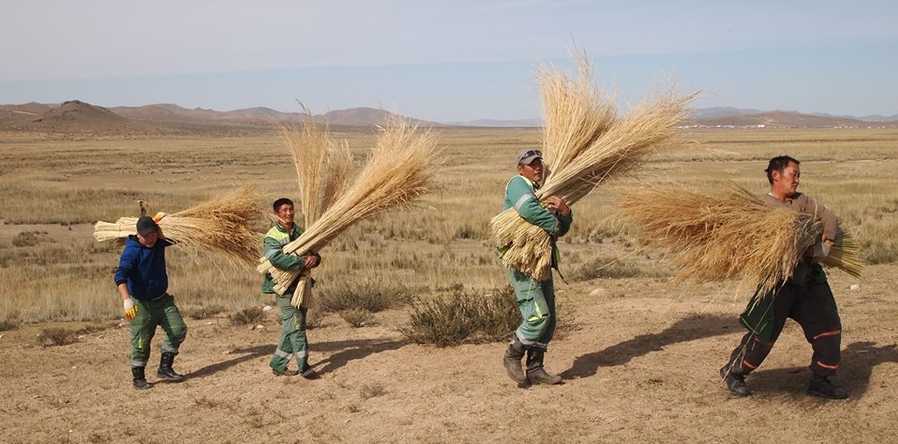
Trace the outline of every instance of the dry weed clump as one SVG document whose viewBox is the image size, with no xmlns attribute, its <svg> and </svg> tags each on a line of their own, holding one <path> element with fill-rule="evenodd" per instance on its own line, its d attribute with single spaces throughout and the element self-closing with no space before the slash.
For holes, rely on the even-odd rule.
<svg viewBox="0 0 898 444">
<path fill-rule="evenodd" d="M 363 308 L 352 308 L 338 312 L 339 316 L 351 326 L 357 328 L 374 325 L 376 322 L 373 313 Z"/>
<path fill-rule="evenodd" d="M 682 97 L 669 93 L 637 106 L 626 117 L 618 118 L 614 104 L 592 84 L 588 63 L 585 58 L 579 58 L 580 70 L 579 77 L 572 80 L 559 71 L 544 70 L 540 76 L 545 118 L 543 138 L 543 152 L 546 171 L 542 186 L 535 195 L 542 201 L 551 196 L 562 197 L 570 206 L 583 198 L 611 177 L 620 176 L 636 168 L 645 157 L 662 144 L 673 139 L 676 127 L 686 116 L 686 107 L 695 95 Z M 511 207 L 490 220 L 491 233 L 495 246 L 501 250 L 501 260 L 505 266 L 517 269 L 540 281 L 546 280 L 550 275 L 551 246 L 553 242 L 548 233 L 522 219 Z"/>
<path fill-rule="evenodd" d="M 181 310 L 185 316 L 189 317 L 192 319 L 199 320 L 208 319 L 226 311 L 225 306 L 214 304 L 212 305 L 206 305 L 187 307 Z"/>
<path fill-rule="evenodd" d="M 346 310 L 361 309 L 370 312 L 378 312 L 408 303 L 411 297 L 410 289 L 400 284 L 383 281 L 365 281 L 357 283 L 341 283 L 320 291 L 319 299 L 322 310 L 329 312 L 341 312 Z"/>
<path fill-rule="evenodd" d="M 476 342 L 500 340 L 507 337 L 520 323 L 520 313 L 515 302 L 513 290 L 510 287 L 485 293 L 475 291 L 457 290 L 448 294 L 414 298 L 412 305 L 412 312 L 408 323 L 400 329 L 401 333 L 414 342 L 424 344 L 433 344 L 440 347 L 457 345 L 470 340 Z"/>
<path fill-rule="evenodd" d="M 264 313 L 263 308 L 256 306 L 243 309 L 233 313 L 229 317 L 229 318 L 233 326 L 252 325 L 256 325 L 264 320 Z"/>
<path fill-rule="evenodd" d="M 746 190 L 733 185 L 731 190 L 724 192 L 697 192 L 681 186 L 647 187 L 626 192 L 620 202 L 623 214 L 638 225 L 646 242 L 663 248 L 669 252 L 676 262 L 680 278 L 707 281 L 740 278 L 749 286 L 758 286 L 764 294 L 789 279 L 796 266 L 809 248 L 820 239 L 822 226 L 814 215 L 798 213 L 784 208 L 772 208 Z M 854 261 L 856 251 L 850 238 L 842 237 L 835 248 L 828 265 L 840 266 Z M 842 268 L 853 269 L 849 264 Z"/>
<path fill-rule="evenodd" d="M 574 268 L 569 277 L 574 281 L 585 281 L 595 279 L 617 279 L 641 277 L 661 277 L 667 275 L 661 271 L 645 267 L 633 261 L 617 257 L 605 256 L 600 255 L 592 258 Z"/>
</svg>

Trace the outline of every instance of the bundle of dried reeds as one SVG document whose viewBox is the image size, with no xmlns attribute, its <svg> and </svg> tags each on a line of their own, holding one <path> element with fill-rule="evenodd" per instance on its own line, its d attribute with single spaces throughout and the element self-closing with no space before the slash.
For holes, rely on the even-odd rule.
<svg viewBox="0 0 898 444">
<path fill-rule="evenodd" d="M 252 224 L 261 214 L 257 204 L 258 200 L 253 188 L 244 188 L 237 191 L 180 212 L 158 217 L 158 223 L 166 238 L 172 240 L 179 247 L 193 253 L 205 250 L 219 253 L 228 259 L 246 263 L 255 263 L 259 253 L 260 234 L 252 230 Z M 124 238 L 136 234 L 137 217 L 123 217 L 112 223 L 100 221 L 95 224 L 94 238 L 99 242 Z"/>
<path fill-rule="evenodd" d="M 581 57 L 579 77 L 573 80 L 569 79 L 561 72 L 544 69 L 540 75 L 540 84 L 544 103 L 545 125 L 543 137 L 545 164 L 549 167 L 543 184 L 536 196 L 542 201 L 551 196 L 561 197 L 571 206 L 609 178 L 631 170 L 659 145 L 672 139 L 677 125 L 685 116 L 686 105 L 695 95 L 680 97 L 670 93 L 636 107 L 626 118 L 618 119 L 613 103 L 604 97 L 591 81 L 587 62 Z M 491 233 L 496 246 L 503 252 L 501 258 L 504 265 L 519 270 L 538 280 L 546 280 L 550 275 L 551 246 L 552 241 L 545 231 L 523 220 L 514 209 L 508 209 L 493 218 L 490 223 Z"/>
<path fill-rule="evenodd" d="M 734 185 L 726 192 L 701 192 L 690 190 L 682 186 L 647 187 L 626 192 L 619 203 L 623 213 L 639 227 L 646 242 L 661 247 L 670 253 L 679 267 L 679 278 L 702 281 L 716 281 L 738 277 L 751 287 L 758 287 L 761 294 L 765 294 L 788 280 L 806 252 L 821 238 L 822 226 L 815 215 L 799 213 L 785 208 L 772 208 L 743 188 Z M 841 259 L 831 256 L 830 265 L 842 267 L 838 264 L 851 258 L 850 244 L 844 236 L 838 248 Z"/>
<path fill-rule="evenodd" d="M 319 219 L 324 211 L 332 205 L 348 186 L 352 164 L 352 157 L 347 144 L 343 142 L 338 142 L 330 135 L 325 124 L 316 122 L 308 118 L 301 127 L 282 128 L 281 134 L 292 155 L 298 178 L 304 227 L 310 227 Z M 297 307 L 305 306 L 311 296 L 311 277 L 308 270 L 304 270 L 290 303 Z"/>
<path fill-rule="evenodd" d="M 383 129 L 375 147 L 355 180 L 317 220 L 309 226 L 300 237 L 283 248 L 285 254 L 302 255 L 318 251 L 338 235 L 357 222 L 389 208 L 408 204 L 425 193 L 432 178 L 436 164 L 436 140 L 430 132 L 419 132 L 405 120 L 390 120 Z M 300 273 L 277 270 L 264 257 L 257 269 L 261 273 L 270 273 L 276 283 L 275 291 L 282 295 Z"/>
</svg>

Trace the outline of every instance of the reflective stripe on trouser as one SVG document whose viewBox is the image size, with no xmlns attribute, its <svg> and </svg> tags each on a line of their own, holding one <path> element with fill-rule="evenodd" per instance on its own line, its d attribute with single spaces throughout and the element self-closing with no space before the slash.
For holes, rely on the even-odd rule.
<svg viewBox="0 0 898 444">
<path fill-rule="evenodd" d="M 517 337 L 526 347 L 544 350 L 553 337 L 556 324 L 556 316 L 553 281 L 551 276 L 545 282 L 539 282 L 516 270 L 506 268 L 506 275 L 514 290 L 517 304 L 522 316 L 522 321 L 515 333 Z"/>
<path fill-rule="evenodd" d="M 270 367 L 281 372 L 286 369 L 291 357 L 295 355 L 299 371 L 308 369 L 308 348 L 306 334 L 306 316 L 307 312 L 306 308 L 298 309 L 291 304 L 292 292 L 288 292 L 283 296 L 277 296 L 276 298 L 280 313 L 282 329 L 277 348 L 271 358 Z"/>
<path fill-rule="evenodd" d="M 150 354 L 150 346 L 157 326 L 161 326 L 166 335 L 161 345 L 161 352 L 169 352 L 177 354 L 180 345 L 186 337 L 187 329 L 172 296 L 166 294 L 152 301 L 132 300 L 139 309 L 134 319 L 130 321 L 131 346 L 130 363 L 132 367 L 146 367 Z"/>
<path fill-rule="evenodd" d="M 792 318 L 801 326 L 807 341 L 812 345 L 813 353 L 809 367 L 814 374 L 821 376 L 829 376 L 835 374 L 840 362 L 841 325 L 835 301 L 824 274 L 823 278 L 809 279 L 800 285 L 791 281 L 779 289 L 776 293 L 747 310 L 742 316 L 742 323 L 753 322 L 766 325 L 766 328 L 745 335 L 739 347 L 735 349 L 730 359 L 733 371 L 745 375 L 759 366 L 768 355 L 781 332 L 787 318 Z M 764 313 L 764 316 L 758 316 L 753 313 Z"/>
</svg>

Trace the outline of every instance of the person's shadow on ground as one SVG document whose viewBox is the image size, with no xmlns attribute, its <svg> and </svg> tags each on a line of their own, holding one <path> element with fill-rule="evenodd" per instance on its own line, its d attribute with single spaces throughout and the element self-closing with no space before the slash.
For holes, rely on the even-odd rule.
<svg viewBox="0 0 898 444">
<path fill-rule="evenodd" d="M 854 342 L 843 349 L 841 357 L 841 367 L 836 378 L 848 391 L 851 399 L 859 399 L 868 391 L 873 368 L 881 364 L 889 362 L 898 363 L 898 347 L 894 344 L 879 346 L 872 342 Z M 757 393 L 773 393 L 803 395 L 810 373 L 808 367 L 791 367 L 756 371 L 749 376 L 748 383 L 750 388 Z M 806 353 L 811 356 L 811 350 L 809 345 Z"/>
<path fill-rule="evenodd" d="M 373 354 L 396 349 L 408 344 L 409 341 L 385 339 L 361 339 L 355 340 L 314 343 L 310 347 L 312 352 L 336 352 L 323 360 L 310 364 L 320 374 L 331 372 L 345 365 L 352 360 L 362 359 Z M 232 350 L 229 354 L 240 355 L 231 359 L 208 365 L 186 375 L 184 379 L 194 379 L 206 377 L 228 369 L 241 363 L 274 353 L 276 346 L 270 344 Z M 316 368 L 323 364 L 322 368 Z"/>
<path fill-rule="evenodd" d="M 707 315 L 693 314 L 676 322 L 661 332 L 639 335 L 634 338 L 606 348 L 602 350 L 578 356 L 570 368 L 560 374 L 565 379 L 581 378 L 595 375 L 599 366 L 615 366 L 624 364 L 636 357 L 642 356 L 654 351 L 661 351 L 665 346 L 710 337 L 738 332 L 739 324 L 735 317 L 730 315 L 711 314 Z"/>
</svg>

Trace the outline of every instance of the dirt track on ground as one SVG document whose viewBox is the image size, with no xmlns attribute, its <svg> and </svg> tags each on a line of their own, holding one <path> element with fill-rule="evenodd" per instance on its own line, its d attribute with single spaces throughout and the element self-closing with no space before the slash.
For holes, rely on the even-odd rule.
<svg viewBox="0 0 898 444">
<path fill-rule="evenodd" d="M 400 309 L 378 314 L 378 326 L 353 329 L 333 314 L 311 332 L 312 362 L 323 377 L 318 381 L 273 377 L 266 366 L 278 331 L 271 312 L 262 331 L 231 326 L 227 319 L 188 320 L 190 330 L 175 367 L 190 375 L 182 384 L 159 383 L 144 393 L 130 388 L 126 328 L 116 327 L 86 335 L 73 345 L 45 348 L 36 345 L 35 334 L 46 325 L 29 325 L 4 333 L 0 341 L 0 375 L 4 394 L 0 402 L 0 442 L 257 442 L 270 440 L 276 442 L 672 442 L 890 442 L 897 436 L 898 352 L 895 347 L 898 312 L 893 281 L 898 266 L 872 266 L 858 290 L 847 289 L 855 281 L 840 273 L 830 277 L 844 323 L 842 381 L 853 393 L 848 401 L 820 401 L 803 395 L 810 350 L 796 323 L 790 322 L 769 359 L 748 381 L 756 395 L 747 399 L 730 398 L 715 373 L 743 332 L 734 319 L 746 298 L 727 285 L 675 286 L 666 279 L 597 280 L 558 288 L 564 316 L 575 316 L 579 328 L 564 332 L 547 354 L 547 367 L 565 376 L 564 386 L 518 389 L 505 377 L 500 360 L 504 344 L 472 344 L 443 349 L 407 343 L 396 329 L 407 316 Z M 158 360 L 158 348 L 154 348 L 152 362 Z"/>
</svg>

